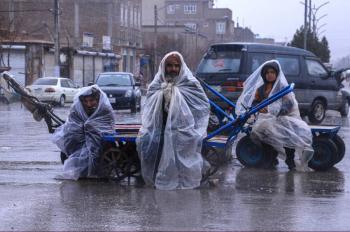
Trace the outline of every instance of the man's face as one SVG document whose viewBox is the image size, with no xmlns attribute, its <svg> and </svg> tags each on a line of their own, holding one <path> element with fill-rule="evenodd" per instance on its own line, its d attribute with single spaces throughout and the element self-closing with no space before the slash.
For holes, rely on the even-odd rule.
<svg viewBox="0 0 350 232">
<path fill-rule="evenodd" d="M 86 96 L 82 98 L 82 103 L 84 108 L 86 112 L 89 116 L 95 111 L 98 106 L 98 100 L 95 98 L 91 96 Z"/>
<path fill-rule="evenodd" d="M 181 65 L 180 60 L 172 57 L 170 58 L 168 58 L 165 63 L 165 77 L 168 82 L 170 82 L 174 80 L 174 78 L 178 76 L 180 72 L 181 68 Z"/>
<path fill-rule="evenodd" d="M 272 82 L 276 81 L 277 75 L 276 71 L 274 69 L 270 68 L 268 68 L 266 72 L 266 81 L 271 82 Z"/>
</svg>

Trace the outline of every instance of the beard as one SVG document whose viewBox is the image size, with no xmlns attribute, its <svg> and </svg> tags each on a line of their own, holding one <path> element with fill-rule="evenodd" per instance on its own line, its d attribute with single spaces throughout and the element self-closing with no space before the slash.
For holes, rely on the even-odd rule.
<svg viewBox="0 0 350 232">
<path fill-rule="evenodd" d="M 169 83 L 175 82 L 174 81 L 178 75 L 177 73 L 172 72 L 170 73 L 166 73 L 165 76 L 165 81 Z"/>
</svg>

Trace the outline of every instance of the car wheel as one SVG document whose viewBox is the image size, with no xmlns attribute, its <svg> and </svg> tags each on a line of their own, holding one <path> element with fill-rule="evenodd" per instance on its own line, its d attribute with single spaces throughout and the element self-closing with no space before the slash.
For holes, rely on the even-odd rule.
<svg viewBox="0 0 350 232">
<path fill-rule="evenodd" d="M 313 104 L 312 103 L 311 111 L 310 111 L 308 116 L 309 120 L 312 124 L 320 124 L 323 120 L 325 118 L 326 110 L 326 106 L 324 102 L 320 100 L 315 100 Z"/>
<path fill-rule="evenodd" d="M 344 104 L 342 106 L 340 110 L 340 113 L 342 117 L 347 117 L 349 112 L 349 102 L 347 99 Z"/>
<path fill-rule="evenodd" d="M 59 100 L 59 106 L 64 107 L 65 103 L 65 97 L 62 95 Z"/>
</svg>

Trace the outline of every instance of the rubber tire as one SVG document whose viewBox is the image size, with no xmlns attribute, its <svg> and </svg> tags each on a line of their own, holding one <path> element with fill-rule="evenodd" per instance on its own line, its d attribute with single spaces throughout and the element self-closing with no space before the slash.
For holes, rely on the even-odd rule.
<svg viewBox="0 0 350 232">
<path fill-rule="evenodd" d="M 318 136 L 313 138 L 313 144 L 314 154 L 311 160 L 309 161 L 308 166 L 313 169 L 317 171 L 325 171 L 331 168 L 334 164 L 338 153 L 338 149 L 336 144 L 333 141 L 333 140 L 328 137 L 320 136 Z"/>
<path fill-rule="evenodd" d="M 344 157 L 345 153 L 345 144 L 343 140 L 339 135 L 335 135 L 332 139 L 332 140 L 336 145 L 338 150 L 336 159 L 334 160 L 334 164 L 336 164 L 340 162 Z"/>
<path fill-rule="evenodd" d="M 65 103 L 65 99 L 64 95 L 61 95 L 59 100 L 58 104 L 60 107 L 64 107 Z"/>
<path fill-rule="evenodd" d="M 341 108 L 340 111 L 341 116 L 343 117 L 347 117 L 349 113 L 349 102 L 347 99 L 345 103 Z"/>
<path fill-rule="evenodd" d="M 256 144 L 251 140 L 250 136 L 247 135 L 245 136 L 239 140 L 236 146 L 236 154 L 237 158 L 241 164 L 247 167 L 254 167 L 256 168 L 263 167 L 265 163 L 266 159 L 266 158 L 263 151 L 263 147 L 260 145 Z"/>
<path fill-rule="evenodd" d="M 320 100 L 315 100 L 312 105 L 311 110 L 308 115 L 308 116 L 310 123 L 315 124 L 319 124 L 324 120 L 326 113 L 326 106 L 324 102 Z M 320 117 L 316 117 L 315 114 L 316 107 L 318 107 L 319 106 L 323 108 L 323 113 L 321 119 Z"/>
</svg>

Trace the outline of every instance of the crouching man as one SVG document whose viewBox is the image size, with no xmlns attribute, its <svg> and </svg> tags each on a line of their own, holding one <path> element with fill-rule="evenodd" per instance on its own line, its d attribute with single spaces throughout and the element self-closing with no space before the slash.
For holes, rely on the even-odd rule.
<svg viewBox="0 0 350 232">
<path fill-rule="evenodd" d="M 105 133 L 113 133 L 114 120 L 112 108 L 106 95 L 95 85 L 91 86 L 85 87 L 75 96 L 67 121 L 61 126 L 57 128 L 53 136 L 53 141 L 68 157 L 64 164 L 63 173 L 57 178 L 77 180 L 82 177 L 94 177 L 98 176 L 99 170 L 99 157 L 102 151 L 102 135 Z"/>
</svg>

